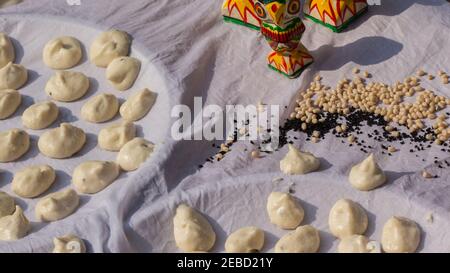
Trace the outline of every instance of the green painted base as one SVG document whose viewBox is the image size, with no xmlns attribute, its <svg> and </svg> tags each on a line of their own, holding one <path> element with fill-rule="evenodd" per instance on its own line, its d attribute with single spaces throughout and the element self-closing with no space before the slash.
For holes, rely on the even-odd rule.
<svg viewBox="0 0 450 273">
<path fill-rule="evenodd" d="M 256 30 L 260 31 L 260 27 L 256 26 L 252 24 L 246 23 L 241 20 L 234 18 L 226 16 L 223 16 L 224 20 L 225 21 L 231 23 L 237 24 L 243 26 Z"/>
<path fill-rule="evenodd" d="M 320 24 L 330 29 L 334 32 L 339 33 L 341 32 L 349 26 L 349 24 L 353 22 L 360 17 L 366 12 L 368 11 L 368 6 L 367 6 L 352 17 L 344 23 L 338 27 L 333 26 L 318 19 L 312 16 L 305 13 L 305 17 L 311 20 L 316 23 Z"/>
<path fill-rule="evenodd" d="M 308 67 L 314 62 L 310 62 L 312 63 L 309 63 L 299 70 L 293 74 L 291 75 L 289 75 L 284 72 L 279 70 L 273 66 L 269 64 L 268 67 L 273 70 L 291 79 L 294 79 L 299 77 L 307 67 Z"/>
</svg>

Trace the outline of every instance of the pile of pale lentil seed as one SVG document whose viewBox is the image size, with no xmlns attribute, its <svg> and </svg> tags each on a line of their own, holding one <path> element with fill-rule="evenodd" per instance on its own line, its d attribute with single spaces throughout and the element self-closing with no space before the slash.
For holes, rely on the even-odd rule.
<svg viewBox="0 0 450 273">
<path fill-rule="evenodd" d="M 438 95 L 434 92 L 421 86 L 422 80 L 427 76 L 428 81 L 437 78 L 421 69 L 414 75 L 392 85 L 374 81 L 367 83 L 371 76 L 370 72 L 362 72 L 356 67 L 353 71 L 353 79 L 341 79 L 334 89 L 323 84 L 321 75 L 316 76 L 308 88 L 300 93 L 294 110 L 287 121 L 280 129 L 280 147 L 293 142 L 288 133 L 292 131 L 303 132 L 309 136 L 305 139 L 317 144 L 326 134 L 331 133 L 339 138 L 343 138 L 342 143 L 347 142 L 350 147 L 357 147 L 363 152 L 368 153 L 373 147 L 367 144 L 364 139 L 360 139 L 360 135 L 366 134 L 368 138 L 372 138 L 379 142 L 387 141 L 390 145 L 381 145 L 383 152 L 391 155 L 400 149 L 395 146 L 395 142 L 403 146 L 407 142 L 415 148 L 408 151 L 411 152 L 422 151 L 435 145 L 441 145 L 441 151 L 450 152 L 448 140 L 450 139 L 450 129 L 446 119 L 450 117 L 450 113 L 445 113 L 446 108 L 450 106 L 450 98 Z M 208 162 L 220 161 L 237 140 L 239 129 L 234 132 L 234 138 L 221 145 L 219 153 L 207 159 Z M 438 76 L 444 85 L 449 84 L 449 76 L 444 71 L 439 71 Z M 365 125 L 376 128 L 371 132 L 363 131 L 361 127 Z M 251 151 L 251 156 L 255 158 L 260 156 L 257 148 Z"/>
</svg>

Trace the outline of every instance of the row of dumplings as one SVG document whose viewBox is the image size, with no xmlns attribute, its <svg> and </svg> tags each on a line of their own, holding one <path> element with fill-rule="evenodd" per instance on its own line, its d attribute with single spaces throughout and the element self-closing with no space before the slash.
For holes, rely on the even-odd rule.
<svg viewBox="0 0 450 273">
<path fill-rule="evenodd" d="M 128 56 L 131 44 L 131 40 L 128 34 L 124 32 L 116 30 L 112 30 L 104 32 L 92 43 L 90 51 L 90 61 L 99 67 L 106 67 L 106 78 L 116 89 L 122 91 L 127 90 L 132 87 L 139 74 L 141 66 L 141 62 L 134 58 Z M 53 69 L 60 70 L 72 68 L 78 64 L 82 58 L 81 43 L 76 39 L 72 37 L 59 37 L 48 42 L 45 46 L 43 52 L 43 60 L 46 65 Z M 16 90 L 20 88 L 27 82 L 28 76 L 27 70 L 24 66 L 13 63 L 15 59 L 15 52 L 13 44 L 6 34 L 0 32 L 0 90 L 8 89 L 12 89 Z M 86 76 L 80 72 L 58 71 L 49 81 L 46 86 L 46 92 L 52 97 L 57 100 L 66 102 L 73 101 L 83 96 L 89 87 L 89 82 Z"/>
<path fill-rule="evenodd" d="M 293 230 L 282 237 L 275 245 L 274 252 L 281 253 L 313 253 L 318 251 L 320 247 L 320 234 L 317 229 L 309 225 L 300 226 L 305 216 L 304 210 L 291 194 L 279 192 L 273 192 L 268 196 L 267 207 L 267 212 L 271 223 L 282 229 Z M 338 247 L 338 252 L 345 253 L 365 253 L 382 252 L 377 242 L 371 241 L 364 235 L 368 226 L 368 218 L 364 209 L 356 202 L 346 199 L 340 199 L 330 210 L 328 222 L 331 233 L 340 240 Z M 176 245 L 182 250 L 188 252 L 203 252 L 208 251 L 214 246 L 216 237 L 214 230 L 205 218 L 199 213 L 189 206 L 182 204 L 177 208 L 174 220 L 174 234 Z M 383 228 L 381 243 L 384 252 L 393 253 L 409 253 L 417 251 L 421 238 L 420 227 L 412 220 L 402 217 L 394 216 L 387 221 Z M 356 189 L 362 191 L 369 191 L 381 186 L 386 182 L 386 176 L 383 171 L 378 165 L 372 153 L 370 156 L 360 163 L 352 167 L 349 176 L 349 182 Z M 264 231 L 256 227 L 250 227 L 242 228 L 230 234 L 225 243 L 225 251 L 242 253 L 256 252 L 261 251 L 264 245 Z M 301 175 L 316 171 L 320 168 L 320 160 L 311 153 L 299 151 L 295 146 L 290 144 L 287 154 L 280 162 L 280 170 L 287 175 Z"/>
<path fill-rule="evenodd" d="M 0 240 L 9 241 L 19 239 L 27 235 L 30 229 L 30 225 L 28 220 L 24 215 L 22 209 L 18 206 L 16 206 L 13 198 L 5 193 L 0 191 Z M 87 251 L 83 240 L 72 234 L 70 234 L 65 236 L 54 238 L 54 246 L 53 253 L 83 253 Z"/>
<path fill-rule="evenodd" d="M 74 169 L 72 176 L 72 183 L 76 191 L 71 188 L 46 195 L 38 201 L 35 207 L 35 217 L 40 221 L 44 221 L 48 222 L 61 220 L 75 212 L 79 205 L 80 197 L 78 193 L 89 194 L 94 194 L 100 192 L 114 182 L 120 174 L 121 169 L 128 171 L 135 170 L 150 157 L 154 150 L 154 145 L 142 138 L 134 138 L 123 146 L 120 151 L 117 158 L 117 162 L 101 161 L 87 161 L 82 163 Z M 55 183 L 56 177 L 56 172 L 50 165 L 33 165 L 25 168 L 15 174 L 12 181 L 12 191 L 19 196 L 25 198 L 34 198 L 39 196 L 49 189 Z M 30 229 L 30 225 L 21 208 L 15 204 L 14 198 L 3 192 L 0 192 L 0 240 L 16 240 L 25 236 Z"/>
<path fill-rule="evenodd" d="M 81 117 L 88 122 L 99 123 L 111 120 L 119 112 L 124 120 L 101 129 L 98 138 L 98 145 L 105 150 L 118 152 L 116 162 L 102 161 L 88 161 L 81 164 L 74 169 L 72 176 L 72 183 L 75 190 L 70 188 L 46 195 L 38 201 L 35 207 L 35 216 L 40 221 L 55 221 L 60 220 L 74 213 L 79 206 L 80 198 L 79 194 L 94 194 L 106 188 L 117 179 L 121 170 L 128 171 L 135 170 L 150 157 L 154 150 L 154 144 L 142 138 L 136 136 L 136 128 L 133 122 L 144 118 L 156 102 L 156 94 L 145 89 L 132 95 L 120 106 L 117 98 L 111 94 L 102 94 L 89 99 L 81 109 Z M 102 33 L 91 46 L 90 59 L 98 67 L 107 67 L 107 78 L 119 91 L 128 90 L 134 83 L 140 71 L 140 61 L 127 57 L 131 41 L 127 33 L 113 30 Z M 7 63 L 0 71 L 0 119 L 6 119 L 15 113 L 22 101 L 20 93 L 16 91 L 26 83 L 27 70 L 22 66 L 12 64 L 15 52 L 8 37 L 3 34 L 0 38 L 0 64 Z M 58 127 L 44 132 L 40 137 L 37 145 L 40 152 L 47 157 L 59 159 L 69 158 L 82 149 L 86 142 L 86 135 L 83 130 L 68 123 L 63 123 Z M 56 182 L 56 172 L 50 165 L 34 165 L 25 168 L 14 174 L 12 182 L 12 192 L 23 198 L 35 198 L 45 193 Z M 46 84 L 45 91 L 52 99 L 63 102 L 69 102 L 77 100 L 83 96 L 89 88 L 89 80 L 83 73 L 68 71 L 57 71 Z M 0 191 L 0 240 L 16 240 L 25 236 L 30 231 L 30 224 L 20 207 L 16 205 L 14 198 Z M 73 37 L 61 37 L 48 42 L 44 49 L 43 55 L 44 63 L 52 69 L 68 69 L 78 64 L 82 57 L 81 44 Z M 12 162 L 22 157 L 30 149 L 30 136 L 22 129 L 12 129 L 0 133 L 0 162 Z M 22 123 L 27 128 L 35 130 L 45 129 L 55 122 L 59 114 L 59 109 L 55 103 L 48 101 L 34 104 L 25 110 L 22 116 Z M 55 248 L 67 239 L 55 239 Z"/>
<path fill-rule="evenodd" d="M 319 251 L 321 242 L 319 230 L 309 225 L 301 225 L 305 215 L 304 210 L 291 194 L 279 192 L 273 192 L 268 196 L 267 207 L 267 213 L 271 223 L 284 230 L 293 230 L 280 238 L 273 249 L 274 253 L 314 253 Z M 364 209 L 357 203 L 348 199 L 340 199 L 330 210 L 328 222 L 331 233 L 340 240 L 338 247 L 338 253 L 377 253 L 381 252 L 379 244 L 363 235 L 366 231 L 368 226 L 368 218 Z M 205 217 L 189 206 L 182 204 L 177 208 L 173 221 L 174 227 L 174 236 L 176 244 L 180 249 L 186 252 L 207 252 L 214 247 L 216 240 L 216 235 L 212 227 Z M 415 222 L 407 218 L 394 216 L 387 221 L 383 228 L 381 242 L 383 251 L 389 253 L 410 253 L 415 252 L 421 240 L 420 229 Z M 229 253 L 246 253 L 259 252 L 263 249 L 265 242 L 265 234 L 263 230 L 253 226 L 238 229 L 229 235 L 225 243 L 225 251 Z"/>
<path fill-rule="evenodd" d="M 154 98 L 151 95 L 150 91 L 144 89 L 128 99 L 121 107 L 121 113 L 125 120 L 105 127 L 101 130 L 98 136 L 98 143 L 101 148 L 108 151 L 119 151 L 127 142 L 132 140 L 136 134 L 136 129 L 134 125 L 131 121 L 138 120 L 147 114 L 154 102 Z M 39 151 L 47 157 L 61 159 L 68 158 L 81 150 L 86 142 L 86 135 L 83 130 L 68 123 L 63 123 L 57 128 L 51 129 L 43 133 L 39 139 L 38 144 Z M 23 156 L 30 148 L 30 137 L 26 131 L 19 129 L 13 129 L 0 132 L 0 162 L 11 162 L 16 160 Z M 36 130 L 45 128 L 49 126 L 55 121 L 58 116 L 58 107 L 52 102 L 46 102 L 33 105 L 24 112 L 22 116 L 22 121 L 25 127 Z M 91 105 L 89 101 L 82 109 L 85 118 L 97 122 L 104 120 L 106 115 L 113 116 L 110 114 L 112 107 L 101 102 Z M 5 97 L 0 97 L 0 102 L 7 103 Z M 0 105 L 0 113 L 3 110 Z M 117 112 L 117 108 L 112 112 Z"/>
</svg>

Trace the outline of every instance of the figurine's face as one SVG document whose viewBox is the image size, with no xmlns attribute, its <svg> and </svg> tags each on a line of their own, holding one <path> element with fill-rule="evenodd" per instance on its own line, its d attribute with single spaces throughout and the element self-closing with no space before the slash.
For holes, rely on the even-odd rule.
<svg viewBox="0 0 450 273">
<path fill-rule="evenodd" d="M 291 50 L 296 48 L 304 31 L 304 25 L 300 18 L 301 12 L 301 5 L 300 0 L 255 0 L 255 11 L 262 22 L 262 26 L 261 30 L 271 46 L 276 51 L 280 51 Z"/>
</svg>

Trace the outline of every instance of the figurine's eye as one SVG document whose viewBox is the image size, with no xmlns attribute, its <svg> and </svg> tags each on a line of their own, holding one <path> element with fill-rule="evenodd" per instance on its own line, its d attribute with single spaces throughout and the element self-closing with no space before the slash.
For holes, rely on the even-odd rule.
<svg viewBox="0 0 450 273">
<path fill-rule="evenodd" d="M 260 19 L 265 19 L 267 16 L 267 14 L 264 7 L 260 2 L 256 2 L 255 5 L 255 11 L 257 15 Z"/>
<path fill-rule="evenodd" d="M 297 14 L 300 10 L 301 4 L 300 5 L 300 0 L 293 0 L 289 3 L 288 8 L 288 13 L 293 15 Z"/>
</svg>

